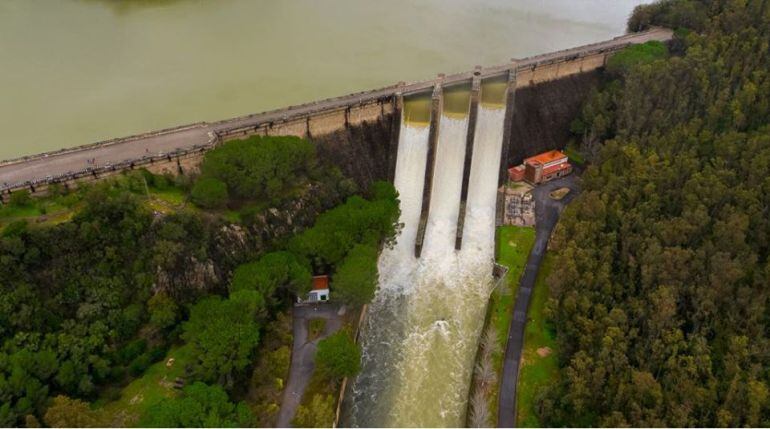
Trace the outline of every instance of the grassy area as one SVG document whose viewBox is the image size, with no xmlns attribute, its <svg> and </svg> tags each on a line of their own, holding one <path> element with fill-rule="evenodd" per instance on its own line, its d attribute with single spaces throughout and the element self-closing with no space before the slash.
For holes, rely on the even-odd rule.
<svg viewBox="0 0 770 429">
<path fill-rule="evenodd" d="M 497 262 L 509 268 L 504 285 L 506 286 L 505 290 L 493 294 L 491 322 L 496 326 L 501 345 L 505 345 L 508 329 L 512 315 L 512 310 L 519 283 L 519 279 L 524 269 L 529 254 L 535 239 L 535 229 L 530 227 L 504 226 L 498 228 L 498 257 Z"/>
<path fill-rule="evenodd" d="M 549 293 L 546 279 L 550 272 L 553 264 L 553 255 L 547 253 L 540 268 L 529 307 L 527 324 L 525 330 L 525 338 L 523 354 L 523 361 L 520 371 L 518 385 L 517 410 L 517 427 L 540 427 L 541 425 L 534 411 L 535 399 L 542 388 L 556 377 L 558 369 L 558 362 L 555 338 L 553 330 L 546 321 L 543 313 L 547 302 Z"/>
<path fill-rule="evenodd" d="M 108 417 L 108 421 L 114 426 L 122 427 L 133 426 L 148 408 L 165 398 L 175 396 L 178 390 L 173 387 L 174 380 L 178 377 L 184 378 L 185 372 L 185 366 L 194 358 L 188 345 L 171 349 L 165 358 L 149 367 L 140 378 L 134 380 L 121 390 L 116 400 L 104 403 L 95 403 L 96 407 L 102 409 Z M 173 364 L 168 367 L 167 362 L 173 357 Z"/>
<path fill-rule="evenodd" d="M 632 45 L 611 56 L 607 63 L 607 70 L 614 73 L 623 73 L 637 65 L 649 63 L 659 59 L 665 59 L 668 55 L 668 48 L 663 42 L 657 41 L 651 41 L 641 44 Z"/>
<path fill-rule="evenodd" d="M 308 333 L 308 341 L 312 341 L 320 337 L 324 330 L 326 325 L 326 319 L 322 319 L 312 319 L 308 321 L 309 326 Z"/>
<path fill-rule="evenodd" d="M 530 227 L 504 226 L 497 229 L 498 239 L 497 244 L 497 262 L 508 267 L 509 269 L 501 290 L 495 291 L 490 298 L 490 307 L 489 324 L 495 325 L 498 345 L 493 356 L 493 363 L 499 380 L 501 372 L 508 331 L 512 316 L 516 293 L 519 286 L 519 279 L 524 269 L 529 254 L 535 240 L 535 229 Z M 496 389 L 489 397 L 489 404 L 492 416 L 497 416 L 498 393 Z"/>
<path fill-rule="evenodd" d="M 56 224 L 70 219 L 74 213 L 76 204 L 75 200 L 68 196 L 54 196 L 43 198 L 31 198 L 28 203 L 22 205 L 14 204 L 8 204 L 0 205 L 0 232 L 6 226 L 14 222 L 25 220 L 30 223 L 39 224 Z"/>
<path fill-rule="evenodd" d="M 5 226 L 18 221 L 24 220 L 33 225 L 48 225 L 60 223 L 70 220 L 78 210 L 85 194 L 85 187 L 63 194 L 36 197 L 31 197 L 23 204 L 16 204 L 12 203 L 0 205 L 0 232 Z M 135 193 L 142 198 L 146 198 L 146 204 L 151 210 L 166 214 L 171 213 L 185 206 L 187 197 L 183 189 L 172 184 L 169 184 L 160 188 L 149 186 Z M 118 182 L 127 180 L 123 175 L 110 180 Z"/>
</svg>

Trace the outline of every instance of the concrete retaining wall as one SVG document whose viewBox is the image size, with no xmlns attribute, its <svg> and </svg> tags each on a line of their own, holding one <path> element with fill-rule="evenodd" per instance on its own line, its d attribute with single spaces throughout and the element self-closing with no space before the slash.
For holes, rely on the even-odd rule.
<svg viewBox="0 0 770 429">
<path fill-rule="evenodd" d="M 204 156 L 216 143 L 214 139 L 210 144 L 198 146 L 161 155 L 149 156 L 138 159 L 130 160 L 121 163 L 86 169 L 62 176 L 57 176 L 37 183 L 33 183 L 0 192 L 0 202 L 7 203 L 12 192 L 27 189 L 32 195 L 39 196 L 46 195 L 51 185 L 60 185 L 67 189 L 74 189 L 81 185 L 111 177 L 131 170 L 144 168 L 155 174 L 164 174 L 168 173 L 174 175 L 184 173 L 195 172 Z"/>
</svg>

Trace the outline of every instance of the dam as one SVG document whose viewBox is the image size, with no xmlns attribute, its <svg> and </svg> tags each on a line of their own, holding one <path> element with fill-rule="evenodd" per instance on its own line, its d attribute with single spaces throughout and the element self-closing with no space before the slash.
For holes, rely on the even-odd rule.
<svg viewBox="0 0 770 429">
<path fill-rule="evenodd" d="M 157 173 L 167 172 L 176 174 L 196 166 L 204 152 L 220 142 L 253 134 L 270 135 L 293 135 L 317 138 L 364 124 L 387 121 L 391 129 L 398 129 L 397 113 L 399 97 L 430 93 L 436 85 L 435 79 L 410 83 L 399 83 L 386 87 L 261 113 L 252 114 L 214 122 L 201 122 L 97 142 L 82 146 L 0 161 L 0 199 L 5 201 L 14 190 L 27 189 L 33 193 L 42 192 L 51 184 L 76 185 L 80 181 L 88 181 L 118 173 L 124 170 L 142 167 Z M 574 76 L 587 75 L 604 66 L 607 57 L 627 46 L 654 40 L 665 41 L 672 39 L 672 31 L 655 28 L 644 32 L 624 35 L 606 41 L 535 56 L 477 70 L 443 76 L 441 84 L 447 86 L 463 83 L 470 84 L 474 73 L 478 72 L 481 79 L 500 78 L 506 79 L 514 69 L 518 77 L 515 91 L 509 92 L 509 97 L 522 92 L 532 92 L 537 99 L 539 90 L 550 82 L 563 81 Z M 550 139 L 553 145 L 553 137 L 545 132 L 532 136 L 513 133 L 509 130 L 504 136 L 504 144 L 513 149 L 518 144 L 530 144 L 516 137 L 525 136 L 530 140 L 538 138 Z M 392 166 L 380 178 L 392 178 L 395 165 L 395 148 L 384 148 L 388 158 L 384 165 Z M 506 130 L 526 115 L 513 115 L 513 110 L 509 109 L 510 118 L 506 118 Z M 525 154 L 515 155 L 508 151 L 508 158 L 519 159 Z M 540 116 L 554 114 L 553 109 L 546 109 Z M 559 93 L 550 101 L 559 102 Z M 391 139 L 394 147 L 399 139 Z"/>
<path fill-rule="evenodd" d="M 225 141 L 251 135 L 297 135 L 315 142 L 320 154 L 362 185 L 378 179 L 391 179 L 400 195 L 402 229 L 393 248 L 384 249 L 378 262 L 380 285 L 362 328 L 362 372 L 349 386 L 343 407 L 342 424 L 352 426 L 463 426 L 473 360 L 492 282 L 498 189 L 510 160 L 559 143 L 559 134 L 527 136 L 521 124 L 522 118 L 553 116 L 558 109 L 542 105 L 542 100 L 552 101 L 550 94 L 565 93 L 558 85 L 571 85 L 587 94 L 592 76 L 606 64 L 607 57 L 630 45 L 653 40 L 667 41 L 673 36 L 670 30 L 654 29 L 602 42 L 454 74 L 420 82 L 405 83 L 288 108 L 210 123 L 204 122 L 95 143 L 91 145 L 0 162 L 0 197 L 4 200 L 21 189 L 44 194 L 50 185 L 73 186 L 141 167 L 157 173 L 185 174 L 195 170 L 206 151 Z M 580 106 L 575 95 L 564 119 Z M 569 127 L 563 120 L 551 125 L 559 131 Z M 97 158 L 95 165 L 84 161 Z M 553 102 L 568 104 L 565 98 Z"/>
<path fill-rule="evenodd" d="M 478 338 L 492 281 L 496 194 L 505 114 L 504 96 L 491 82 L 488 86 L 475 79 L 471 87 L 446 88 L 432 95 L 439 100 L 439 108 L 428 123 L 411 121 L 412 116 L 428 116 L 424 111 L 414 115 L 413 109 L 426 109 L 431 103 L 405 102 L 394 182 L 401 196 L 403 230 L 394 248 L 384 250 L 379 263 L 381 282 L 378 294 L 371 306 L 363 331 L 363 353 L 362 372 L 348 390 L 342 424 L 352 426 L 462 426 L 469 381 Z M 439 122 L 428 218 L 421 223 L 419 204 L 423 204 L 423 179 L 429 161 L 430 125 Z M 454 249 L 464 178 L 468 180 L 466 187 L 468 199 L 464 212 L 465 238 L 461 251 Z M 414 254 L 412 244 L 420 224 L 424 223 L 425 237 L 420 258 Z M 468 140 L 475 142 L 469 171 L 464 168 Z M 479 97 L 471 94 L 480 91 L 482 96 L 488 92 L 485 102 L 478 105 Z M 475 130 L 473 138 L 468 138 L 468 130 Z M 470 127 L 471 116 L 476 119 Z"/>
</svg>

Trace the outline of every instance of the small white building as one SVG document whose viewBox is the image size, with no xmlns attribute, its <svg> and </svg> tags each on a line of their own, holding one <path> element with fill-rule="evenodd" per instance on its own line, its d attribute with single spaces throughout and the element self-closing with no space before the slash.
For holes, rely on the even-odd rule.
<svg viewBox="0 0 770 429">
<path fill-rule="evenodd" d="M 312 280 L 312 288 L 308 295 L 308 302 L 325 302 L 329 300 L 329 288 L 328 286 L 329 280 L 327 275 L 323 275 L 319 276 L 314 276 Z"/>
</svg>

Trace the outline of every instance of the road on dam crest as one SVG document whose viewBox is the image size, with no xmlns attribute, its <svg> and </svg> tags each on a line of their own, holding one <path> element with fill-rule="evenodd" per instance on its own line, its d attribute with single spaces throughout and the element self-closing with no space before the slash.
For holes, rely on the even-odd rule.
<svg viewBox="0 0 770 429">
<path fill-rule="evenodd" d="M 288 115 L 294 117 L 321 111 L 339 110 L 357 102 L 392 96 L 399 87 L 393 86 L 353 95 L 310 103 L 304 105 L 212 123 L 199 123 L 166 132 L 149 133 L 135 138 L 118 139 L 110 143 L 89 145 L 41 155 L 0 162 L 0 191 L 21 185 L 84 170 L 90 167 L 119 163 L 183 149 L 189 149 L 209 143 L 211 133 L 235 129 L 282 120 Z M 626 35 L 602 42 L 527 58 L 519 61 L 518 69 L 534 67 L 540 64 L 561 59 L 567 61 L 571 58 L 577 58 L 581 53 L 616 49 L 632 44 L 642 43 L 652 40 L 668 40 L 673 36 L 670 30 L 656 28 L 646 32 Z M 433 86 L 433 80 L 403 85 L 404 93 L 411 91 L 420 91 Z M 472 71 L 445 77 L 447 82 L 470 79 Z M 511 63 L 486 69 L 490 74 L 501 73 L 510 68 Z"/>
</svg>

